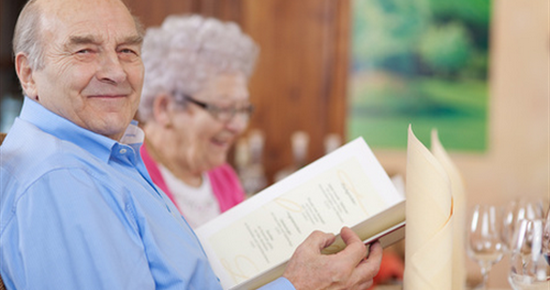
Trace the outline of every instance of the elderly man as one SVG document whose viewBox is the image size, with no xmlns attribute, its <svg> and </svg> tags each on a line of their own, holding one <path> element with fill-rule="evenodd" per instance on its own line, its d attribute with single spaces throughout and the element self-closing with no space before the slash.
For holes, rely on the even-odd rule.
<svg viewBox="0 0 550 290">
<path fill-rule="evenodd" d="M 0 273 L 8 289 L 221 289 L 219 284 L 194 233 L 164 193 L 154 186 L 138 153 L 144 134 L 131 121 L 138 106 L 143 78 L 143 67 L 140 55 L 143 32 L 121 0 L 30 0 L 22 11 L 17 24 L 14 39 L 16 70 L 26 97 L 22 111 L 0 149 Z M 379 268 L 381 250 L 378 243 L 371 247 L 369 258 L 365 259 L 367 249 L 352 231 L 345 227 L 341 233 L 347 244 L 346 250 L 334 255 L 323 255 L 319 252 L 333 241 L 335 235 L 315 232 L 297 249 L 282 277 L 267 285 L 265 289 L 366 289 Z"/>
</svg>

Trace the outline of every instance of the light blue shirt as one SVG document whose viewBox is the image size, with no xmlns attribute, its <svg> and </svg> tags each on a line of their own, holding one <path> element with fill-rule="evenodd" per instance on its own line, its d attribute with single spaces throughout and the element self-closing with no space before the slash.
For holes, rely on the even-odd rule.
<svg viewBox="0 0 550 290">
<path fill-rule="evenodd" d="M 23 108 L 0 149 L 0 273 L 8 289 L 94 289 L 222 289 L 195 234 L 166 195 L 152 183 L 139 154 L 143 133 L 136 125 L 130 125 L 120 143 L 89 131 L 51 112 L 32 100 L 25 98 Z M 280 278 L 264 289 L 295 289 L 287 279 Z"/>
</svg>

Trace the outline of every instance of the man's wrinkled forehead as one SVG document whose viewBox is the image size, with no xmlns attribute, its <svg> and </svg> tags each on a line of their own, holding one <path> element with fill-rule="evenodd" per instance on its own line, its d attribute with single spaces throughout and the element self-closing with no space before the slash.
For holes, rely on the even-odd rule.
<svg viewBox="0 0 550 290">
<path fill-rule="evenodd" d="M 53 33 L 64 38 L 65 45 L 70 40 L 64 37 L 75 36 L 81 38 L 86 38 L 95 33 L 104 33 L 107 31 L 117 38 L 117 42 L 138 42 L 141 44 L 143 37 L 143 29 L 138 19 L 131 15 L 126 5 L 121 0 L 96 0 L 92 1 L 86 0 L 37 0 L 41 11 L 41 25 L 43 34 Z"/>
<path fill-rule="evenodd" d="M 94 1 L 86 0 L 36 0 L 36 4 L 38 4 L 42 13 L 43 18 L 51 18 L 64 20 L 77 18 L 81 15 L 83 19 L 86 16 L 106 14 L 106 15 L 110 12 L 114 12 L 127 17 L 120 17 L 118 18 L 120 22 L 130 20 L 135 25 L 137 32 L 141 35 L 139 20 L 132 15 L 126 5 L 120 0 L 92 0 Z M 96 19 L 96 21 L 104 21 L 104 19 Z"/>
<path fill-rule="evenodd" d="M 87 12 L 90 8 L 95 7 L 105 8 L 120 7 L 124 8 L 130 13 L 126 5 L 120 0 L 36 0 L 36 2 L 46 14 L 54 13 L 56 12 L 62 15 L 66 13 L 72 14 L 76 12 Z"/>
</svg>

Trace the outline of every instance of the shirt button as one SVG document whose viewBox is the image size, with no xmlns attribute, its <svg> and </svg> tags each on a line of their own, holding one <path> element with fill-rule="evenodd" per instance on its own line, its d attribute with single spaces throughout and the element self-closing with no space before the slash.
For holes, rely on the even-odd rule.
<svg viewBox="0 0 550 290">
<path fill-rule="evenodd" d="M 126 154 L 127 150 L 128 149 L 122 149 L 118 152 L 120 152 L 120 154 Z"/>
</svg>

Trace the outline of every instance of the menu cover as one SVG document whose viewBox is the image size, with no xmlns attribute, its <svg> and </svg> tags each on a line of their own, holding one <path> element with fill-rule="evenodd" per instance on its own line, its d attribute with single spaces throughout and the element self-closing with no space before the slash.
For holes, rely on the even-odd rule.
<svg viewBox="0 0 550 290">
<path fill-rule="evenodd" d="M 297 247 L 315 230 L 338 234 L 342 226 L 348 226 L 353 230 L 367 243 L 378 239 L 386 246 L 404 237 L 405 211 L 405 197 L 397 191 L 392 182 L 366 143 L 362 138 L 357 138 L 297 171 L 229 210 L 196 230 L 208 258 L 224 289 L 255 289 L 281 276 L 288 261 Z M 323 251 L 327 254 L 334 253 L 345 247 L 339 236 L 334 243 Z"/>
</svg>

